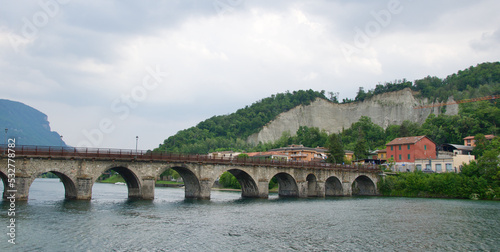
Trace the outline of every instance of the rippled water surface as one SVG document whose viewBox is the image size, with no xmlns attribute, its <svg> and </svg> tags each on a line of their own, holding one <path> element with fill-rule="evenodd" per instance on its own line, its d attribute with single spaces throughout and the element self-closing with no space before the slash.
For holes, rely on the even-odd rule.
<svg viewBox="0 0 500 252">
<path fill-rule="evenodd" d="M 29 201 L 17 204 L 16 214 L 17 218 L 16 245 L 10 245 L 5 234 L 0 242 L 0 251 L 250 251 L 294 250 L 301 251 L 460 251 L 481 250 L 500 251 L 500 202 L 459 200 L 390 198 L 373 197 L 369 198 L 282 199 L 273 194 L 267 199 L 241 199 L 238 192 L 213 191 L 211 200 L 184 200 L 184 190 L 176 188 L 156 188 L 154 201 L 127 201 L 127 189 L 125 185 L 103 184 L 94 184 L 92 201 L 64 201 L 64 186 L 56 179 L 36 179 L 31 188 Z M 1 219 L 4 234 L 8 232 L 7 202 L 3 201 Z"/>
</svg>

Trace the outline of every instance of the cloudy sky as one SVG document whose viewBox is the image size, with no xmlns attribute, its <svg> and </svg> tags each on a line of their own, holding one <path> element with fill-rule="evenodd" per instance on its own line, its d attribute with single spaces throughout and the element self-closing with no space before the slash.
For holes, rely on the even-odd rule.
<svg viewBox="0 0 500 252">
<path fill-rule="evenodd" d="M 428 75 L 442 77 L 479 63 L 500 60 L 500 0 L 471 1 L 422 1 L 400 0 L 369 1 L 285 0 L 127 1 L 98 1 L 56 0 L 22 1 L 0 0 L 0 98 L 23 102 L 47 114 L 53 130 L 58 131 L 68 145 L 134 149 L 139 135 L 139 149 L 155 148 L 166 138 L 207 118 L 231 113 L 258 100 L 279 92 L 307 89 L 340 92 L 340 98 L 354 98 L 360 86 L 370 90 L 377 84 L 404 78 L 412 81 Z"/>
</svg>

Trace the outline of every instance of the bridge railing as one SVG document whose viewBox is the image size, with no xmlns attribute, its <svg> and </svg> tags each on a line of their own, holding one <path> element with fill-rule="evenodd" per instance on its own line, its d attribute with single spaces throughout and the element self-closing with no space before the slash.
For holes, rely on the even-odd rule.
<svg viewBox="0 0 500 252">
<path fill-rule="evenodd" d="M 228 164 L 250 166 L 267 166 L 284 167 L 325 169 L 356 170 L 367 172 L 379 172 L 380 168 L 376 165 L 371 164 L 365 165 L 348 165 L 334 164 L 323 162 L 315 162 L 280 160 L 268 159 L 259 159 L 248 157 L 243 157 L 229 158 L 209 156 L 208 155 L 155 152 L 142 150 L 120 149 L 88 148 L 63 147 L 47 146 L 28 146 L 16 146 L 14 150 L 17 157 L 31 157 L 54 158 L 77 158 L 100 159 L 130 160 L 149 161 L 186 162 L 199 162 L 215 164 Z M 3 158 L 6 154 L 5 145 L 0 146 L 0 153 Z"/>
</svg>

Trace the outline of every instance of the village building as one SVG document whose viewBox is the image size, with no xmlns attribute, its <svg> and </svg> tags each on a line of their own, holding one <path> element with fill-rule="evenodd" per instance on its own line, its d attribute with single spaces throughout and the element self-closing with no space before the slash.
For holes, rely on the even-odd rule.
<svg viewBox="0 0 500 252">
<path fill-rule="evenodd" d="M 343 152 L 345 153 L 344 158 L 345 162 L 346 162 L 350 163 L 353 159 L 354 153 L 354 151 L 346 150 Z"/>
<path fill-rule="evenodd" d="M 463 137 L 464 143 L 465 146 L 470 146 L 475 147 L 475 137 L 473 136 L 468 136 L 464 138 Z M 490 140 L 491 140 L 496 137 L 493 135 L 485 135 L 485 139 Z"/>
<path fill-rule="evenodd" d="M 218 159 L 225 159 L 230 160 L 235 158 L 239 155 L 243 153 L 242 152 L 226 151 L 221 151 L 217 152 L 213 152 L 208 154 L 208 157 Z"/>
<path fill-rule="evenodd" d="M 439 149 L 436 159 L 419 159 L 415 161 L 415 169 L 420 170 L 426 172 L 434 172 L 438 173 L 445 172 L 460 172 L 464 164 L 469 164 L 473 160 L 475 160 L 475 156 L 471 154 L 474 147 L 470 146 L 451 144 L 443 144 Z"/>
<path fill-rule="evenodd" d="M 289 145 L 291 146 L 269 150 L 272 152 L 276 152 L 281 153 L 288 156 L 288 160 L 295 161 L 301 161 L 305 162 L 316 161 L 324 161 L 327 157 L 327 149 L 322 147 L 313 148 L 307 147 L 302 146 L 304 145 Z"/>
<path fill-rule="evenodd" d="M 386 148 L 387 158 L 391 158 L 397 163 L 414 163 L 416 159 L 436 159 L 436 144 L 432 140 L 425 136 L 413 136 L 411 137 L 407 137 L 397 138 L 386 144 Z"/>
<path fill-rule="evenodd" d="M 371 151 L 365 159 L 359 159 L 354 162 L 356 164 L 362 165 L 365 164 L 373 164 L 380 165 L 386 162 L 387 161 L 386 156 L 387 156 L 386 151 L 387 150 L 374 150 L 376 151 Z"/>
<path fill-rule="evenodd" d="M 265 160 L 269 160 L 267 159 L 273 160 L 288 161 L 288 155 L 285 154 L 280 152 L 274 151 L 268 151 L 266 152 L 256 152 L 246 153 L 249 157 L 250 158 L 260 159 Z"/>
<path fill-rule="evenodd" d="M 427 172 L 434 172 L 438 173 L 445 172 L 460 172 L 463 165 L 468 164 L 476 158 L 471 153 L 474 148 L 470 146 L 451 144 L 444 144 L 439 147 L 439 151 L 436 150 L 436 146 L 434 142 L 425 136 L 417 136 L 413 137 L 409 137 L 397 138 L 390 142 L 386 145 L 387 157 L 393 159 L 395 163 L 392 171 L 411 172 L 417 170 Z"/>
</svg>

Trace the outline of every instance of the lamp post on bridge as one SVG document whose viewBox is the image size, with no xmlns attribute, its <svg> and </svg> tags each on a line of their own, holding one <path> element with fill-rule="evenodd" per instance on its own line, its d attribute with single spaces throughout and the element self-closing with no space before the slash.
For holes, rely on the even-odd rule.
<svg viewBox="0 0 500 252">
<path fill-rule="evenodd" d="M 136 136 L 136 149 L 135 152 L 137 156 L 138 148 L 138 138 L 140 137 Z"/>
<path fill-rule="evenodd" d="M 63 137 L 64 136 L 60 135 L 61 143 L 61 150 L 63 147 Z"/>
</svg>

